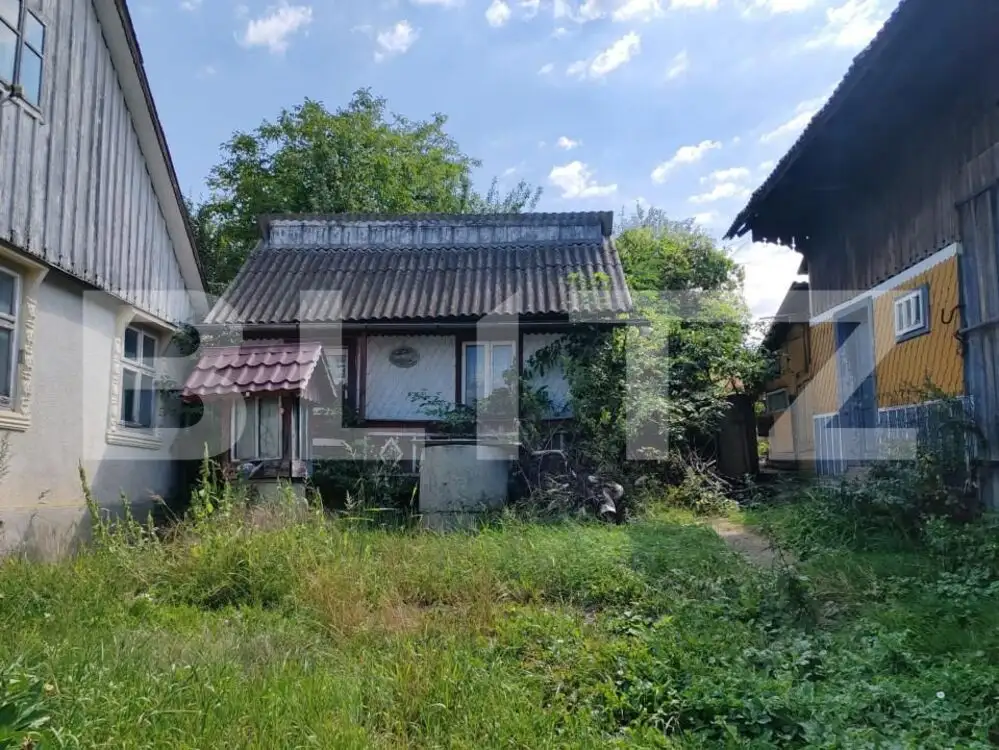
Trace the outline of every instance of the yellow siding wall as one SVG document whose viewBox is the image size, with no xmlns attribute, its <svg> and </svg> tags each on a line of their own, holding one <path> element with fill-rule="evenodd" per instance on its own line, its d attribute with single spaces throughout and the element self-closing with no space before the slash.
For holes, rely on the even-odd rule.
<svg viewBox="0 0 999 750">
<path fill-rule="evenodd" d="M 963 363 L 958 341 L 953 337 L 960 324 L 960 315 L 952 311 L 959 304 L 958 275 L 958 259 L 952 256 L 919 276 L 874 300 L 877 406 L 884 407 L 915 403 L 926 400 L 924 391 L 927 380 L 951 396 L 963 394 Z M 894 301 L 900 294 L 917 289 L 926 283 L 929 287 L 929 299 L 928 314 L 930 329 L 927 334 L 896 344 L 894 332 Z M 948 326 L 942 322 L 941 315 L 952 320 Z"/>
<path fill-rule="evenodd" d="M 775 420 L 768 437 L 771 460 L 794 460 L 795 456 L 792 417 L 792 413 L 789 409 L 780 413 Z"/>
<path fill-rule="evenodd" d="M 811 327 L 811 345 L 813 378 L 808 385 L 809 406 L 813 414 L 822 414 L 831 413 L 837 410 L 836 397 L 837 393 L 836 374 L 834 326 L 832 322 L 823 322 Z"/>
</svg>

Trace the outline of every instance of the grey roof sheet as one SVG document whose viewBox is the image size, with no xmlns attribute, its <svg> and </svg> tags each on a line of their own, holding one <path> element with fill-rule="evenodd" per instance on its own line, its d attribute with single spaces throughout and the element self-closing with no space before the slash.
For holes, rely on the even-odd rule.
<svg viewBox="0 0 999 750">
<path fill-rule="evenodd" d="M 257 325 L 303 323 L 422 320 L 502 314 L 533 315 L 581 313 L 605 314 L 631 311 L 632 303 L 619 258 L 610 237 L 612 213 L 538 214 L 483 216 L 376 216 L 274 217 L 264 220 L 265 238 L 208 316 L 207 323 Z"/>
</svg>

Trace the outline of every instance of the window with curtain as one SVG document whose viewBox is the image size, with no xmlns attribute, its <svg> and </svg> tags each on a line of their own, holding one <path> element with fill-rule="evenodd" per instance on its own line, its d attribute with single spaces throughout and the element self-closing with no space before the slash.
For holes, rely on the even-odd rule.
<svg viewBox="0 0 999 750">
<path fill-rule="evenodd" d="M 508 372 L 516 368 L 516 350 L 513 342 L 479 342 L 465 344 L 463 352 L 463 402 L 470 406 L 476 401 L 492 394 L 495 390 L 505 387 L 505 377 Z"/>
</svg>

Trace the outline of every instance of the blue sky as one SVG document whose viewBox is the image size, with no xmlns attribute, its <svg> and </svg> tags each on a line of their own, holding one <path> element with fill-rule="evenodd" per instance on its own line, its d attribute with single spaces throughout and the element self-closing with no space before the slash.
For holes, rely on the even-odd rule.
<svg viewBox="0 0 999 750">
<path fill-rule="evenodd" d="M 466 152 L 482 160 L 481 188 L 495 175 L 506 185 L 524 179 L 545 188 L 539 210 L 620 210 L 638 201 L 665 209 L 674 218 L 694 217 L 718 236 L 839 82 L 854 55 L 871 39 L 898 0 L 133 0 L 131 6 L 152 88 L 184 191 L 197 197 L 224 141 L 236 130 L 246 130 L 311 96 L 333 109 L 347 102 L 355 89 L 370 86 L 395 111 L 414 119 L 440 112 L 449 115 L 448 129 Z M 757 315 L 773 314 L 795 273 L 798 257 L 782 248 L 738 242 L 732 248 L 747 270 L 746 298 Z"/>
</svg>

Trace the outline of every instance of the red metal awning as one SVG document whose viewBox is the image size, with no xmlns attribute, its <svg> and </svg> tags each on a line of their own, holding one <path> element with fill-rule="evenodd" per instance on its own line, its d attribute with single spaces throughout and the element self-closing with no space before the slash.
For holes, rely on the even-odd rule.
<svg viewBox="0 0 999 750">
<path fill-rule="evenodd" d="M 322 346 L 319 342 L 301 342 L 288 344 L 245 344 L 234 346 L 205 348 L 196 366 L 187 379 L 183 392 L 184 399 L 219 397 L 236 394 L 243 395 L 257 393 L 295 393 L 315 402 L 321 402 L 336 393 L 324 360 Z"/>
</svg>

